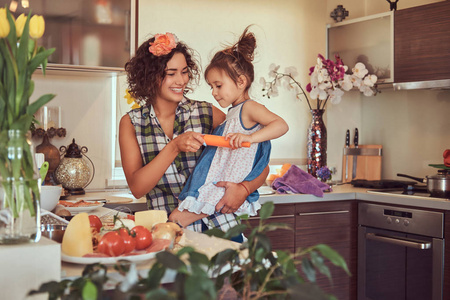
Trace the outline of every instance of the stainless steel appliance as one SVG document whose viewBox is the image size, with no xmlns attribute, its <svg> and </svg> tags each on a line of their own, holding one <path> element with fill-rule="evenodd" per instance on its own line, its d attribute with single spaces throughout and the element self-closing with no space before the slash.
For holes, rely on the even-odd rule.
<svg viewBox="0 0 450 300">
<path fill-rule="evenodd" d="M 358 253 L 358 300 L 399 300 L 403 299 L 412 300 L 421 300 L 428 299 L 433 300 L 442 299 L 443 287 L 444 237 L 443 239 L 444 214 L 439 212 L 366 203 L 359 203 Z"/>
</svg>

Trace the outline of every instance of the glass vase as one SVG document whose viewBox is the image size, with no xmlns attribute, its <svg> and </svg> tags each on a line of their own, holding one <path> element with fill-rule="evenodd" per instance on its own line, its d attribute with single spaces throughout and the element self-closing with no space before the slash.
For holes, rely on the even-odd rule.
<svg viewBox="0 0 450 300">
<path fill-rule="evenodd" d="M 38 242 L 41 236 L 40 225 L 40 181 L 37 169 L 34 160 L 34 152 L 29 137 L 28 133 L 20 130 L 9 130 L 0 133 L 0 180 L 1 184 L 0 189 L 0 244 L 16 244 L 34 242 Z"/>
<path fill-rule="evenodd" d="M 308 129 L 307 154 L 307 167 L 308 173 L 318 178 L 316 172 L 322 167 L 327 165 L 327 132 L 326 127 L 323 120 L 323 115 L 326 110 L 320 109 L 311 109 L 312 118 L 311 123 Z"/>
</svg>

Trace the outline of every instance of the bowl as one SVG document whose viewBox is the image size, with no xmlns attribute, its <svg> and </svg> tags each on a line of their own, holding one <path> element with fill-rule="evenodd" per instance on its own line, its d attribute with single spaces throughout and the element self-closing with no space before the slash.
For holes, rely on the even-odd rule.
<svg viewBox="0 0 450 300">
<path fill-rule="evenodd" d="M 42 208 L 46 210 L 51 211 L 54 209 L 58 202 L 61 195 L 62 188 L 61 186 L 57 186 L 43 185 L 45 186 L 41 186 L 41 199 L 40 203 L 41 207 Z"/>
<path fill-rule="evenodd" d="M 42 225 L 41 226 L 41 233 L 42 235 L 59 243 L 62 243 L 62 241 L 67 225 L 53 224 L 44 224 Z"/>
</svg>

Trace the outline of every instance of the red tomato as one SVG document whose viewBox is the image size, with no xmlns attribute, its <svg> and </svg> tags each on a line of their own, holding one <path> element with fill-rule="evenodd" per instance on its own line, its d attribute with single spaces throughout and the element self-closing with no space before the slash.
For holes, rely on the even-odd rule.
<svg viewBox="0 0 450 300">
<path fill-rule="evenodd" d="M 92 228 L 98 233 L 100 232 L 102 225 L 102 223 L 99 217 L 95 215 L 89 215 L 90 227 Z"/>
<path fill-rule="evenodd" d="M 126 215 L 127 219 L 129 219 L 135 221 L 135 216 L 133 215 L 127 215 L 127 217 Z"/>
<path fill-rule="evenodd" d="M 109 256 L 118 256 L 124 253 L 125 249 L 125 244 L 124 239 L 120 236 L 118 232 L 112 231 L 111 232 L 107 232 L 100 240 L 97 249 L 99 253 L 101 253 L 105 254 Z"/>
<path fill-rule="evenodd" d="M 135 237 L 136 245 L 135 249 L 137 250 L 141 250 L 146 248 L 149 247 L 152 242 L 152 233 L 146 228 L 143 226 L 139 225 L 134 227 L 131 231 L 131 235 Z"/>
<path fill-rule="evenodd" d="M 132 252 L 135 248 L 136 246 L 136 242 L 134 238 L 129 233 L 126 228 L 120 228 L 118 232 L 119 232 L 119 235 L 123 238 L 125 246 L 124 254 L 128 253 Z"/>
</svg>

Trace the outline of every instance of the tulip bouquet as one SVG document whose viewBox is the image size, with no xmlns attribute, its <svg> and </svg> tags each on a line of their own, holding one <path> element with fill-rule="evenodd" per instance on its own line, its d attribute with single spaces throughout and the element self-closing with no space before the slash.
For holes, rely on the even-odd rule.
<svg viewBox="0 0 450 300">
<path fill-rule="evenodd" d="M 16 20 L 8 9 L 0 7 L 0 141 L 0 178 L 4 192 L 4 201 L 0 203 L 0 242 L 1 244 L 2 227 L 7 229 L 14 225 L 14 221 L 10 223 L 12 219 L 19 218 L 24 210 L 28 209 L 33 217 L 37 208 L 33 196 L 39 198 L 39 189 L 35 172 L 32 150 L 26 136 L 34 119 L 33 115 L 41 107 L 53 99 L 54 94 L 47 94 L 40 97 L 31 104 L 29 100 L 34 90 L 34 83 L 31 78 L 34 71 L 40 66 L 45 75 L 47 59 L 55 50 L 38 47 L 36 40 L 43 36 L 45 24 L 42 16 L 20 15 Z"/>
</svg>

